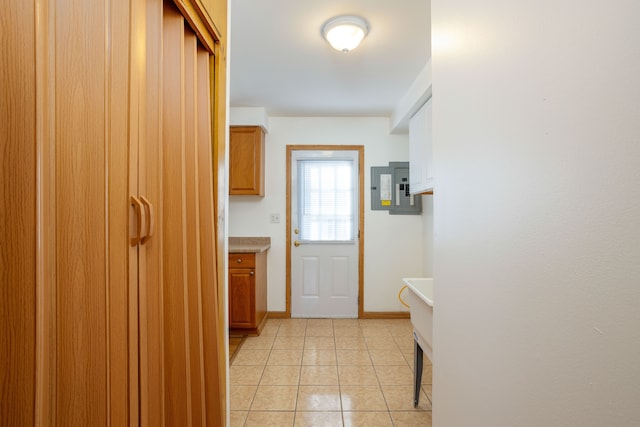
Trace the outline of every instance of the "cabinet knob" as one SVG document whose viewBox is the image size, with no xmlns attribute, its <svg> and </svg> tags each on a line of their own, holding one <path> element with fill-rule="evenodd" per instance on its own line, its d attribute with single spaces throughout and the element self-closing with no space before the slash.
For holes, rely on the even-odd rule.
<svg viewBox="0 0 640 427">
<path fill-rule="evenodd" d="M 237 263 L 242 263 L 242 259 L 240 258 L 238 258 L 237 261 Z"/>
<path fill-rule="evenodd" d="M 250 276 L 254 276 L 255 273 L 252 271 L 248 274 L 250 274 Z"/>
</svg>

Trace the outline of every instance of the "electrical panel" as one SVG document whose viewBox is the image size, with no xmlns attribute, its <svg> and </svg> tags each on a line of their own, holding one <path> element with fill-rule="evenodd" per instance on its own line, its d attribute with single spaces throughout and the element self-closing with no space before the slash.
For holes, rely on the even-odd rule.
<svg viewBox="0 0 640 427">
<path fill-rule="evenodd" d="M 375 167 L 371 167 L 371 210 L 386 210 L 393 215 L 410 215 L 421 214 L 422 210 L 420 196 L 414 196 L 410 194 L 409 181 L 409 162 L 389 162 L 389 166 Z"/>
</svg>

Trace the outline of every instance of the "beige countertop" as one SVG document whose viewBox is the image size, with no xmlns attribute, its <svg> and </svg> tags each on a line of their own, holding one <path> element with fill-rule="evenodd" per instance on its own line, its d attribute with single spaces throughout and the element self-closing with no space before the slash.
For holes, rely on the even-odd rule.
<svg viewBox="0 0 640 427">
<path fill-rule="evenodd" d="M 265 251 L 270 248 L 270 237 L 229 237 L 228 242 L 228 253 L 260 253 Z"/>
</svg>

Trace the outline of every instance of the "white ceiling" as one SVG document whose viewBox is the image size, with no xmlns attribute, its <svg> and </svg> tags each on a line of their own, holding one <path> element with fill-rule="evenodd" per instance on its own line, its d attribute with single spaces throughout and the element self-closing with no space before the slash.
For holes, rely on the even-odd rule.
<svg viewBox="0 0 640 427">
<path fill-rule="evenodd" d="M 424 67 L 430 55 L 430 0 L 231 0 L 230 39 L 229 61 L 230 67 L 230 107 L 264 107 L 270 116 L 389 116 Z M 348 53 L 341 53 L 331 48 L 321 36 L 321 25 L 331 17 L 344 14 L 360 15 L 369 22 L 370 32 L 357 49 Z"/>
</svg>

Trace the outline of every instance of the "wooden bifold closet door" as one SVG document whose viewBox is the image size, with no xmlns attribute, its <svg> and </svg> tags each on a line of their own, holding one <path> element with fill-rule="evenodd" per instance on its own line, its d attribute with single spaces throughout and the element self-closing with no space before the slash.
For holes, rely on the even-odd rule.
<svg viewBox="0 0 640 427">
<path fill-rule="evenodd" d="M 219 324 L 214 194 L 212 130 L 213 58 L 176 6 L 170 1 L 149 1 L 139 19 L 145 20 L 147 47 L 144 59 L 136 63 L 139 80 L 132 85 L 138 92 L 139 114 L 146 118 L 144 128 L 139 129 L 137 153 L 138 177 L 131 178 L 132 194 L 153 202 L 155 236 L 137 247 L 140 287 L 140 419 L 142 425 L 222 425 L 225 417 L 224 390 L 225 378 L 224 352 Z"/>
<path fill-rule="evenodd" d="M 0 77 L 0 202 L 0 426 L 58 425 L 63 426 L 223 426 L 226 418 L 226 370 L 222 270 L 218 266 L 224 250 L 221 211 L 225 188 L 217 176 L 224 172 L 224 103 L 224 42 L 198 0 L 34 0 L 7 0 L 0 15 L 0 45 L 5 59 Z M 216 16 L 226 16 L 226 0 L 208 2 L 222 6 Z M 198 30 L 194 31 L 195 16 L 200 18 Z"/>
<path fill-rule="evenodd" d="M 130 296 L 132 300 L 139 299 L 139 311 L 134 315 L 140 328 L 130 327 L 138 335 L 139 346 L 131 351 L 131 364 L 138 367 L 130 377 L 131 384 L 136 384 L 139 413 L 131 415 L 144 426 L 169 425 L 224 425 L 226 408 L 225 397 L 226 388 L 224 334 L 222 330 L 217 266 L 214 177 L 213 110 L 215 57 L 205 46 L 174 2 L 169 0 L 146 0 L 132 9 L 132 45 L 144 40 L 145 49 L 132 54 L 131 116 L 140 118 L 138 125 L 131 128 L 130 165 L 129 185 L 132 198 L 144 206 L 140 213 L 141 239 L 130 251 L 130 281 L 137 284 L 137 293 Z M 153 236 L 147 235 L 153 227 Z"/>
<path fill-rule="evenodd" d="M 130 381 L 130 353 L 138 344 L 131 340 L 130 317 L 132 284 L 128 280 L 128 241 L 129 203 L 128 180 L 129 100 L 129 1 L 113 0 L 90 2 L 63 0 L 30 2 L 11 0 L 4 2 L 0 26 L 3 56 L 1 123 L 9 129 L 0 140 L 2 159 L 0 265 L 1 286 L 0 307 L 0 426 L 61 425 L 127 425 L 136 409 L 131 397 L 138 396 Z"/>
</svg>

